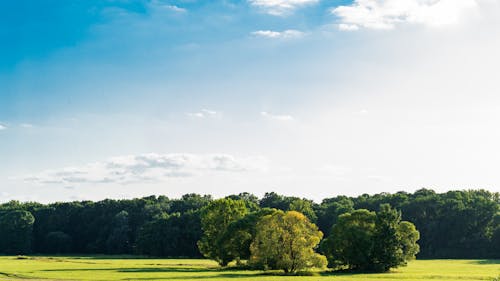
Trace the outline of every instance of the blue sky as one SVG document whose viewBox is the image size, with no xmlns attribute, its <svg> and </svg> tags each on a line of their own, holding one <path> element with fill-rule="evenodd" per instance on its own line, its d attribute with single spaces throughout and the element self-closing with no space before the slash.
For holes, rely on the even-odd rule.
<svg viewBox="0 0 500 281">
<path fill-rule="evenodd" d="M 499 39 L 491 34 L 498 34 L 499 3 L 495 0 L 368 0 L 346 1 L 309 0 L 173 1 L 161 0 L 55 1 L 1 1 L 0 9 L 0 200 L 31 200 L 44 201 L 115 198 L 160 194 L 175 197 L 188 192 L 206 193 L 218 196 L 245 191 L 261 194 L 270 191 L 319 199 L 340 194 L 350 195 L 431 187 L 443 191 L 456 188 L 484 188 L 499 191 L 500 178 L 494 168 L 500 157 L 496 147 L 500 137 L 495 128 L 500 120 L 497 77 Z"/>
</svg>

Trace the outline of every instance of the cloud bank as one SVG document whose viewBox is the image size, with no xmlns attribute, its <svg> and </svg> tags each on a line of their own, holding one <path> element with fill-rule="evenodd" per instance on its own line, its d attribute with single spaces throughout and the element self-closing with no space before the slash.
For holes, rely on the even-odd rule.
<svg viewBox="0 0 500 281">
<path fill-rule="evenodd" d="M 207 173 L 236 172 L 240 173 L 242 172 L 261 171 L 266 170 L 266 160 L 262 157 L 255 157 L 237 158 L 233 156 L 224 154 L 209 154 L 205 155 L 187 154 L 161 154 L 149 153 L 151 154 L 131 155 L 111 158 L 105 161 L 93 163 L 78 167 L 69 167 L 57 170 L 49 170 L 37 174 L 24 177 L 24 181 L 33 183 L 44 184 L 62 184 L 67 185 L 89 183 L 95 184 L 114 183 L 125 184 L 130 183 L 158 181 L 164 181 L 170 178 L 187 177 L 195 177 Z"/>
<path fill-rule="evenodd" d="M 385 30 L 394 28 L 399 24 L 407 23 L 424 25 L 433 27 L 457 24 L 466 13 L 477 8 L 478 4 L 477 0 L 355 0 L 352 5 L 340 6 L 332 9 L 332 13 L 340 19 L 339 29 L 344 30 L 357 30 L 361 28 Z"/>
</svg>

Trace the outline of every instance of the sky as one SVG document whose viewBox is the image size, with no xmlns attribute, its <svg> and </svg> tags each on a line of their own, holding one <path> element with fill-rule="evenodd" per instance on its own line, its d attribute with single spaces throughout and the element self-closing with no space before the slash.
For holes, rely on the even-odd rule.
<svg viewBox="0 0 500 281">
<path fill-rule="evenodd" d="M 249 191 L 259 196 L 269 191 L 320 200 L 327 197 L 402 191 L 412 192 L 421 188 L 431 188 L 439 192 L 458 189 L 484 189 L 500 192 L 500 79 L 500 0 L 162 0 L 19 0 L 0 2 L 0 202 L 12 200 L 45 202 L 139 197 L 155 194 L 176 198 L 187 193 L 210 194 L 217 197 Z"/>
</svg>

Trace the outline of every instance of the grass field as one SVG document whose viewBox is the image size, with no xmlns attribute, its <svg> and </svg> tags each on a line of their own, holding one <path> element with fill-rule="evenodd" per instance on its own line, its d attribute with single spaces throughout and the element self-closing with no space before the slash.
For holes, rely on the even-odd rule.
<svg viewBox="0 0 500 281">
<path fill-rule="evenodd" d="M 125 259 L 98 257 L 34 257 L 27 259 L 19 259 L 15 257 L 0 257 L 0 280 L 211 280 L 215 281 L 222 280 L 262 280 L 267 281 L 304 280 L 366 280 L 408 280 L 458 280 L 462 281 L 475 280 L 494 280 L 500 276 L 500 260 L 421 260 L 411 262 L 408 267 L 403 267 L 386 274 L 339 274 L 323 273 L 317 276 L 274 276 L 266 275 L 258 271 L 220 270 L 215 263 L 207 260 L 183 259 Z"/>
</svg>

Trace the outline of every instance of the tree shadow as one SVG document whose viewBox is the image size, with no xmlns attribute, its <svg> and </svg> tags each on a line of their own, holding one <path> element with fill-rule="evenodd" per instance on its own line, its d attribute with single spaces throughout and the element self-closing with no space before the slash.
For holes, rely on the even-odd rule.
<svg viewBox="0 0 500 281">
<path fill-rule="evenodd" d="M 255 274 L 251 275 L 247 274 L 229 273 L 226 273 L 222 274 L 217 274 L 205 276 L 204 275 L 186 276 L 181 276 L 159 277 L 146 277 L 142 278 L 138 277 L 124 279 L 127 280 L 190 280 L 213 279 L 226 279 L 247 278 L 245 279 L 252 278 L 262 278 L 263 274 Z"/>
<path fill-rule="evenodd" d="M 205 268 L 198 268 L 176 267 L 165 267 L 161 268 L 153 267 L 149 267 L 145 268 L 121 268 L 117 270 L 118 272 L 131 273 L 156 273 L 169 272 L 176 273 L 182 272 L 189 273 L 198 272 L 196 273 L 203 272 L 211 272 L 216 271 L 215 269 Z"/>
<path fill-rule="evenodd" d="M 84 271 L 112 271 L 126 273 L 153 273 L 158 272 L 156 273 L 168 272 L 177 273 L 181 272 L 190 273 L 211 272 L 215 271 L 210 269 L 204 268 L 198 268 L 176 267 L 164 267 L 152 268 L 154 267 L 148 268 L 128 268 L 119 267 L 115 268 L 75 268 L 71 269 L 66 268 L 62 269 L 47 269 L 41 271 L 54 272 L 61 272 Z"/>
<path fill-rule="evenodd" d="M 319 272 L 319 275 L 324 276 L 354 276 L 363 274 L 364 275 L 390 274 L 394 274 L 398 272 L 397 271 L 391 270 L 384 272 L 373 271 L 365 270 L 356 270 L 346 269 L 343 269 L 339 270 L 330 270 Z"/>
<path fill-rule="evenodd" d="M 235 269 L 227 268 L 197 268 L 175 267 L 147 267 L 143 268 L 76 268 L 54 269 L 47 269 L 41 271 L 52 272 L 72 272 L 79 271 L 77 272 L 92 271 L 113 271 L 121 273 L 142 273 L 146 274 L 155 273 L 207 273 L 211 275 L 198 275 L 176 276 L 171 276 L 141 277 L 125 278 L 122 280 L 190 280 L 213 279 L 218 279 L 255 278 L 261 278 L 264 276 L 283 276 L 283 275 L 274 273 L 255 271 L 250 270 L 242 272 L 235 272 Z"/>
<path fill-rule="evenodd" d="M 496 264 L 500 264 L 500 259 L 488 259 L 486 260 L 480 260 L 472 261 L 472 263 L 477 264 L 483 265 Z"/>
<path fill-rule="evenodd" d="M 112 255 L 100 254 L 96 254 L 98 255 L 82 256 L 67 256 L 67 258 L 74 259 L 80 259 L 99 260 L 120 259 L 151 259 L 151 257 L 140 255 Z"/>
</svg>

